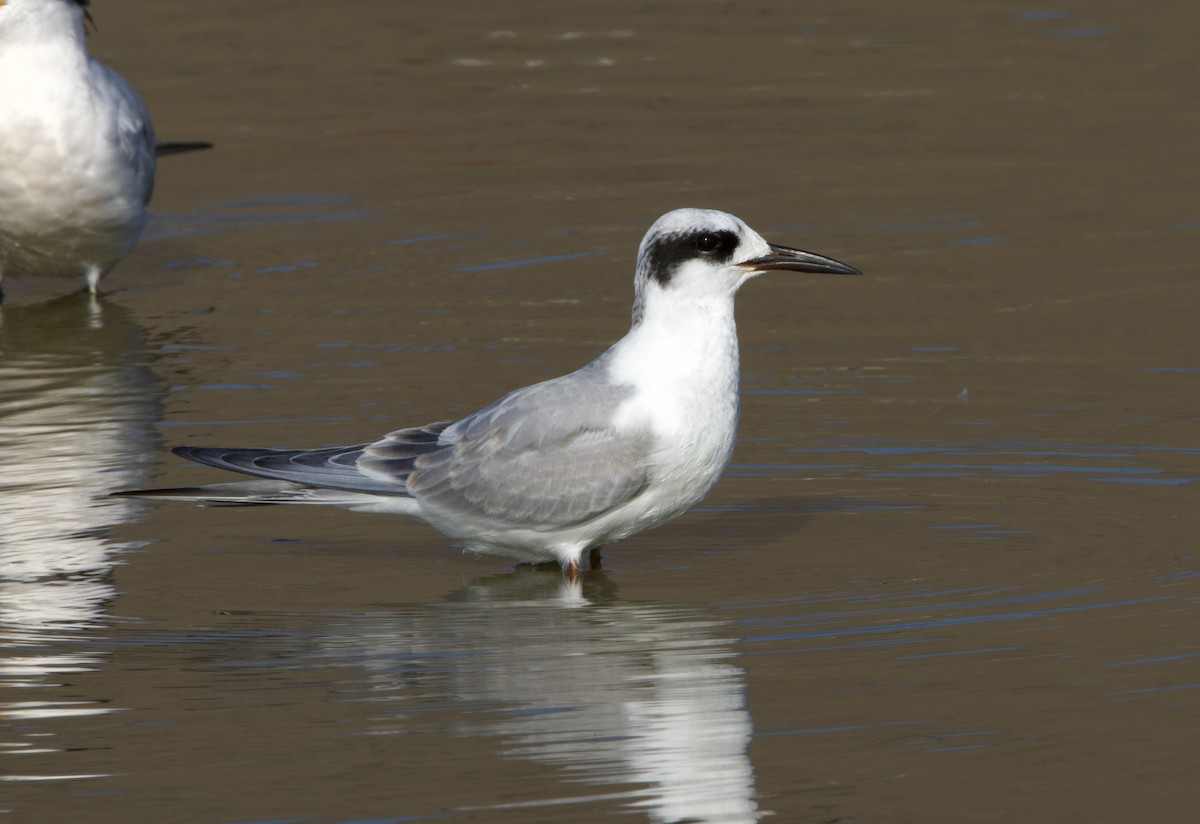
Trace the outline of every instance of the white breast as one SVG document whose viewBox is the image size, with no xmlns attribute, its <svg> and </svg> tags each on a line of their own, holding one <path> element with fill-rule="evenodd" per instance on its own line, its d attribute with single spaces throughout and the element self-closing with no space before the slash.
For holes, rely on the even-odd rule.
<svg viewBox="0 0 1200 824">
<path fill-rule="evenodd" d="M 738 347 L 733 314 L 733 301 L 731 297 L 660 312 L 650 306 L 643 320 L 615 347 L 609 369 L 612 380 L 636 387 L 633 396 L 617 411 L 616 426 L 631 431 L 652 431 L 658 444 L 652 460 L 650 487 L 632 504 L 645 508 L 639 529 L 666 520 L 693 506 L 714 486 L 732 456 L 738 421 Z"/>
<path fill-rule="evenodd" d="M 154 171 L 153 140 L 140 98 L 113 72 L 90 61 L 77 45 L 68 43 L 8 44 L 0 52 L 0 237 L 11 271 L 73 275 L 89 265 L 107 269 L 132 250 L 145 224 Z"/>
</svg>

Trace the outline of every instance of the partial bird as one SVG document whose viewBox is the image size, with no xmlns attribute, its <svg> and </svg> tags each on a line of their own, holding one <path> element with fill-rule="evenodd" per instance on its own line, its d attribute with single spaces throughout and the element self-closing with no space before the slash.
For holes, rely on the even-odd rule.
<svg viewBox="0 0 1200 824">
<path fill-rule="evenodd" d="M 82 277 L 94 295 L 102 277 L 133 250 L 147 222 L 147 207 L 153 191 L 157 156 L 212 147 L 207 141 L 157 143 L 149 114 L 141 98 L 119 74 L 89 56 L 86 45 L 89 0 L 0 0 L 0 287 L 5 276 L 28 275 Z"/>
<path fill-rule="evenodd" d="M 679 209 L 659 217 L 642 240 L 637 258 L 631 330 L 591 363 L 573 373 L 516 390 L 466 418 L 393 431 L 373 443 L 309 450 L 200 447 L 177 447 L 173 453 L 200 463 L 261 479 L 192 488 L 121 493 L 222 504 L 334 504 L 358 511 L 411 515 L 471 551 L 529 562 L 557 562 L 572 577 L 578 574 L 585 550 L 593 567 L 600 565 L 599 547 L 659 525 L 691 509 L 716 483 L 732 457 L 739 415 L 739 355 L 734 313 L 734 295 L 747 279 L 772 270 L 858 275 L 860 270 L 822 255 L 769 243 L 736 216 L 715 210 Z"/>
</svg>

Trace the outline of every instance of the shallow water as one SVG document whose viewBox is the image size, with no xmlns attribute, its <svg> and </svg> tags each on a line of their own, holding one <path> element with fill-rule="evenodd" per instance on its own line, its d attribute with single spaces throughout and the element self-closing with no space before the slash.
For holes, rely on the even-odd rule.
<svg viewBox="0 0 1200 824">
<path fill-rule="evenodd" d="M 13 821 L 375 822 L 744 821 L 1190 821 L 1196 804 L 1200 567 L 1194 546 L 1200 409 L 1195 246 L 1200 228 L 1200 107 L 1193 90 L 1197 17 L 1181 4 L 1073 3 L 1056 6 L 848 3 L 808 5 L 592 3 L 561 8 L 465 2 L 449 8 L 378 2 L 258 4 L 105 1 L 91 47 L 144 92 L 164 139 L 214 139 L 218 149 L 162 163 L 153 222 L 141 247 L 108 278 L 100 303 L 63 294 L 63 281 L 12 281 L 0 319 L 0 816 Z M 336 511 L 204 508 L 103 497 L 110 490 L 219 480 L 220 474 L 169 457 L 170 444 L 310 446 L 352 442 L 475 409 L 507 390 L 581 366 L 627 328 L 635 245 L 657 214 L 685 204 L 732 210 L 768 237 L 857 264 L 864 278 L 761 277 L 739 295 L 744 401 L 739 447 L 726 478 L 693 514 L 606 549 L 605 568 L 578 581 L 463 554 L 415 522 Z"/>
</svg>

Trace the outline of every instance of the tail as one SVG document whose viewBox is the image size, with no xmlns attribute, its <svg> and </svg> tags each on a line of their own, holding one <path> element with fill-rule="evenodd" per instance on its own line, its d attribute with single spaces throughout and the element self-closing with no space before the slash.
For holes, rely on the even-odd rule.
<svg viewBox="0 0 1200 824">
<path fill-rule="evenodd" d="M 126 497 L 191 502 L 214 506 L 251 506 L 281 504 L 300 504 L 345 505 L 357 502 L 350 500 L 352 493 L 342 494 L 332 490 L 320 490 L 280 481 L 262 480 L 253 480 L 188 487 L 142 490 L 130 490 L 112 493 L 109 497 Z"/>
<path fill-rule="evenodd" d="M 155 153 L 156 157 L 161 157 L 188 152 L 212 148 L 214 144 L 210 142 L 200 141 L 162 141 L 155 144 Z"/>
<path fill-rule="evenodd" d="M 355 512 L 394 515 L 419 516 L 419 506 L 414 499 L 400 496 L 387 495 L 383 496 L 345 490 L 309 487 L 284 481 L 265 479 L 254 480 L 189 487 L 123 491 L 111 493 L 112 497 L 136 498 L 190 502 L 206 506 L 316 505 L 341 507 Z"/>
</svg>

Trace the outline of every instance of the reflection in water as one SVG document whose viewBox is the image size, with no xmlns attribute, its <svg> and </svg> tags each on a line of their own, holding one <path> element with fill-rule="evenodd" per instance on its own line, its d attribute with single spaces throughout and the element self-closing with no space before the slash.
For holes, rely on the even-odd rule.
<svg viewBox="0 0 1200 824">
<path fill-rule="evenodd" d="M 0 527 L 0 685 L 29 687 L 50 686 L 53 676 L 94 668 L 101 653 L 89 649 L 82 631 L 95 623 L 114 591 L 108 578 L 116 553 L 127 547 L 108 541 L 107 529 L 130 518 L 136 501 L 103 497 L 112 488 L 143 481 L 142 456 L 154 454 L 152 424 L 159 416 L 152 374 L 136 360 L 142 346 L 142 334 L 123 309 L 76 294 L 39 305 L 4 307 L 0 315 Z M 3 704 L 4 717 L 28 719 L 97 711 L 74 702 L 22 701 Z"/>
<path fill-rule="evenodd" d="M 745 705 L 744 671 L 733 663 L 732 641 L 723 634 L 728 623 L 692 607 L 616 603 L 614 583 L 596 571 L 573 583 L 556 574 L 521 568 L 516 573 L 489 578 L 453 594 L 446 603 L 421 612 L 377 616 L 339 627 L 320 641 L 323 661 L 365 668 L 370 700 L 396 699 L 403 707 L 375 720 L 375 734 L 395 732 L 419 716 L 413 691 L 453 698 L 456 710 L 452 733 L 464 737 L 497 736 L 506 742 L 504 755 L 559 767 L 573 781 L 597 785 L 645 785 L 639 790 L 529 802 L 530 807 L 614 798 L 643 811 L 652 822 L 751 822 L 757 820 L 752 767 L 747 754 L 752 722 Z"/>
</svg>

